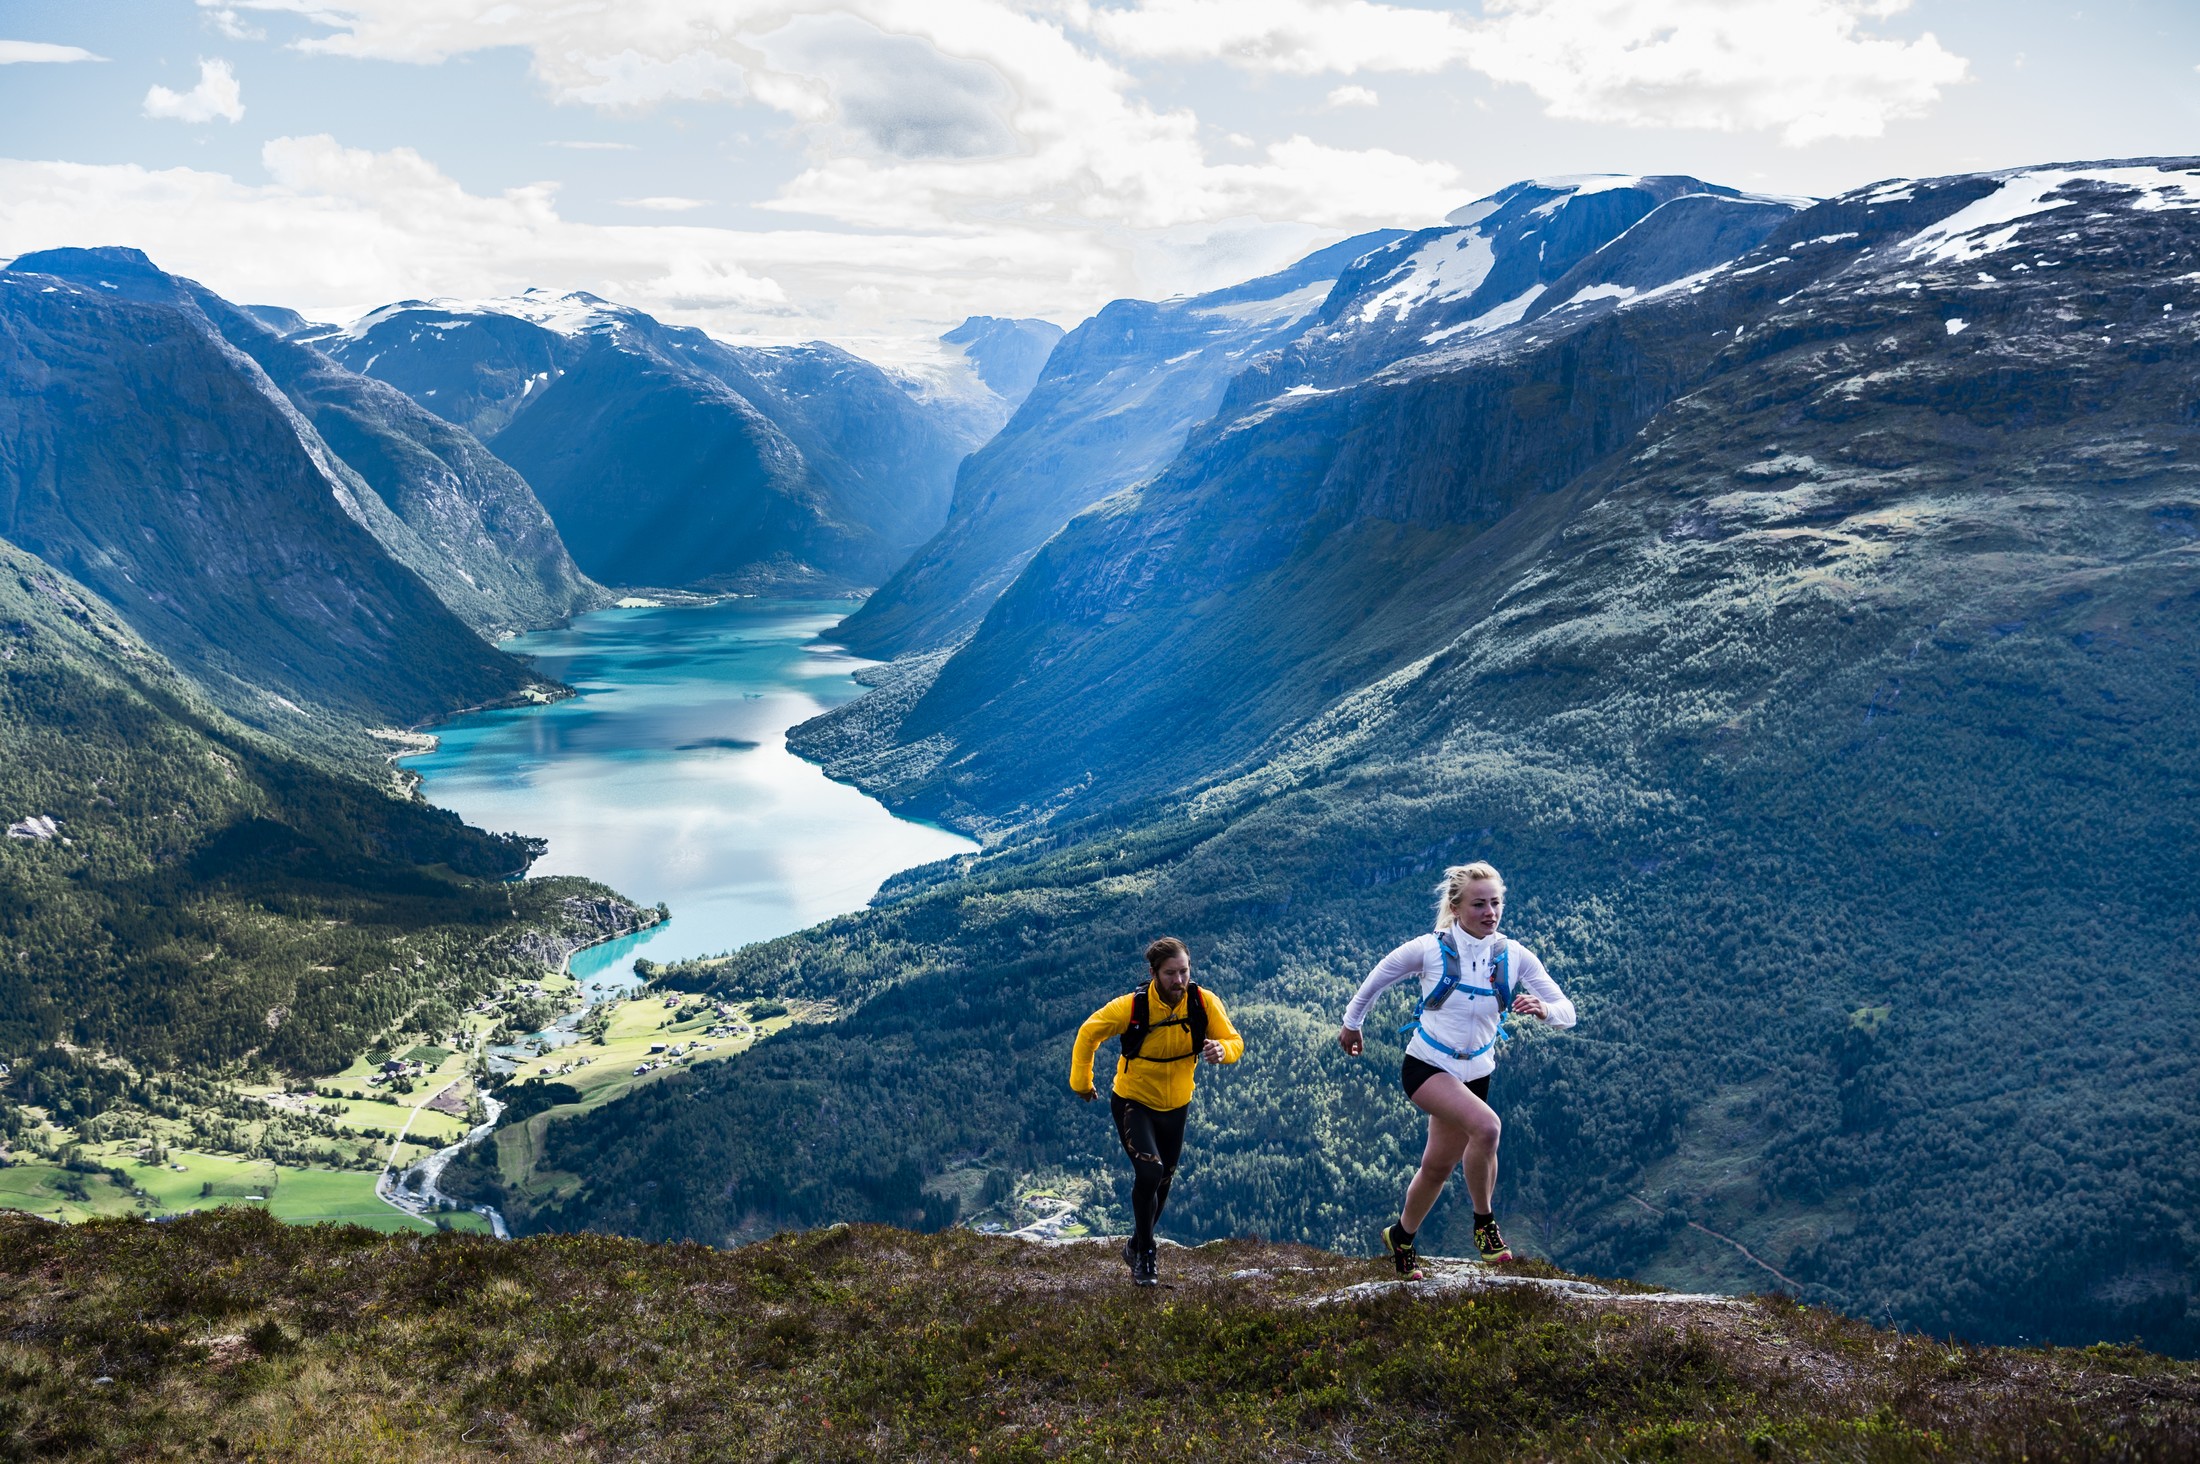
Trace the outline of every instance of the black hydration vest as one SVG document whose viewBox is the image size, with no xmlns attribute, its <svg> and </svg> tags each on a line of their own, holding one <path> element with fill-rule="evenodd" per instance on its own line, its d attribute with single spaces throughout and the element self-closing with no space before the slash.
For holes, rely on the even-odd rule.
<svg viewBox="0 0 2200 1464">
<path fill-rule="evenodd" d="M 1171 1058 L 1143 1058 L 1148 1062 L 1164 1063 L 1197 1058 L 1203 1049 L 1208 1028 L 1208 1015 L 1199 986 L 1195 983 L 1188 984 L 1185 1015 L 1155 1023 L 1150 1020 L 1150 983 L 1133 992 L 1130 1025 L 1120 1038 L 1122 1058 L 1126 1061 L 1141 1060 L 1141 1051 L 1145 1038 L 1156 1029 L 1184 1025 L 1190 1029 L 1191 1045 L 1189 1052 Z"/>
</svg>

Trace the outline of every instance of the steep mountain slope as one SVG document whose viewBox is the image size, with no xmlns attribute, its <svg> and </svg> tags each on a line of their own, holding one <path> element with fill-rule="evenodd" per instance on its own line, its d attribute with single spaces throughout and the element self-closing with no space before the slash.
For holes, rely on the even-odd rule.
<svg viewBox="0 0 2200 1464">
<path fill-rule="evenodd" d="M 935 649 L 961 639 L 1045 540 L 1084 507 L 1151 475 L 1177 451 L 1190 429 L 1211 415 L 1249 356 L 1300 329 L 1342 269 L 1366 252 L 1400 236 L 1380 230 L 1319 251 L 1284 272 L 1206 295 L 1161 303 L 1128 300 L 1112 303 L 1055 345 L 1036 383 L 998 435 L 962 463 L 945 527 L 836 632 L 862 654 L 888 656 Z"/>
<path fill-rule="evenodd" d="M 476 441 L 390 387 L 341 369 L 313 349 L 283 340 L 285 330 L 262 319 L 262 308 L 235 306 L 195 282 L 164 274 L 136 249 L 46 250 L 20 257 L 9 267 L 17 272 L 49 275 L 124 298 L 172 305 L 203 318 L 207 328 L 255 363 L 311 425 L 311 433 L 333 458 L 323 466 L 346 481 L 362 521 L 392 555 L 428 582 L 445 604 L 481 633 L 491 636 L 547 625 L 607 599 L 577 571 L 548 515 L 524 480 Z"/>
<path fill-rule="evenodd" d="M 356 732 L 363 726 L 414 723 L 458 708 L 514 697 L 542 684 L 518 662 L 487 645 L 364 527 L 380 499 L 356 490 L 294 407 L 252 362 L 207 328 L 201 314 L 54 277 L 10 271 L 0 278 L 0 533 L 92 586 L 147 640 L 205 685 L 227 712 L 290 741 L 372 765 L 380 760 Z"/>
<path fill-rule="evenodd" d="M 20 1080 L 0 1094 L 0 1134 L 14 1135 L 13 1111 L 34 1068 L 76 1071 L 66 1088 L 75 1117 L 98 1113 L 139 1075 L 180 1065 L 203 1070 L 253 1059 L 304 1072 L 342 1067 L 387 1022 L 454 989 L 469 1002 L 509 971 L 539 971 L 513 944 L 557 898 L 542 885 L 505 885 L 540 849 L 517 835 L 492 836 L 463 825 L 456 816 L 280 755 L 208 705 L 194 686 L 87 589 L 17 547 L 0 541 L 0 820 L 18 827 L 0 846 L 0 1050 Z"/>
<path fill-rule="evenodd" d="M 1031 393 L 1049 356 L 1064 334 L 1061 328 L 1043 320 L 974 315 L 939 338 L 945 343 L 961 348 L 980 380 L 1012 410 Z"/>
<path fill-rule="evenodd" d="M 938 527 L 963 442 L 876 366 L 821 344 L 781 349 L 736 347 L 587 295 L 530 293 L 510 300 L 405 302 L 374 312 L 344 331 L 301 336 L 350 369 L 392 384 L 427 409 L 479 434 L 528 479 L 589 574 L 608 583 L 715 588 L 876 584 Z"/>
<path fill-rule="evenodd" d="M 1247 1240 L 1166 1255 L 1175 1288 L 1158 1297 L 1129 1287 L 1107 1245 L 1042 1246 L 996 1237 L 845 1226 L 726 1252 L 592 1236 L 499 1243 L 480 1237 L 378 1237 L 343 1227 L 284 1228 L 258 1213 L 230 1211 L 158 1224 L 59 1226 L 0 1219 L 0 1304 L 11 1318 L 11 1426 L 26 1455 L 108 1459 L 155 1451 L 289 1461 L 412 1452 L 452 1461 L 990 1459 L 1716 1460 L 2178 1459 L 2200 1442 L 2200 1380 L 2194 1368 L 2130 1349 L 1996 1351 L 1883 1332 L 1776 1299 L 1739 1303 L 1624 1293 L 1544 1272 L 1499 1279 L 1466 1265 L 1406 1289 L 1363 1261 Z"/>
<path fill-rule="evenodd" d="M 1612 177 L 1519 182 L 1458 212 L 1444 229 L 1366 234 L 1320 252 L 1281 274 L 1180 302 L 1116 302 L 1072 334 L 1051 360 L 1046 377 L 997 439 L 965 462 L 947 527 L 842 628 L 851 645 L 871 655 L 899 655 L 951 645 L 971 630 L 1043 542 L 1080 510 L 1158 471 L 1209 417 L 1289 387 L 1310 390 L 1357 378 L 1401 356 L 1494 331 L 1588 293 L 1609 297 L 1666 283 L 1738 257 L 1792 215 L 1795 201 L 1754 197 L 1687 177 Z"/>
<path fill-rule="evenodd" d="M 239 307 L 261 324 L 280 335 L 287 336 L 303 333 L 318 328 L 294 310 L 282 306 L 248 304 Z"/>
<path fill-rule="evenodd" d="M 1353 258 L 1321 303 L 1282 344 L 1255 357 L 1217 395 L 1220 412 L 1139 496 L 1098 505 L 1048 545 L 920 700 L 902 688 L 899 726 L 874 773 L 883 707 L 858 705 L 799 735 L 797 745 L 844 775 L 940 812 L 1015 806 L 1073 786 L 1122 738 L 1138 746 L 1139 780 L 1108 776 L 1106 797 L 1132 797 L 1214 766 L 1415 651 L 1423 632 L 1409 610 L 1394 646 L 1351 634 L 1379 605 L 1425 602 L 1426 587 L 1401 599 L 1418 550 L 1356 540 L 1497 520 L 1518 501 L 1566 483 L 1619 443 L 1686 383 L 1715 349 L 1707 323 L 1682 342 L 1653 333 L 1580 329 L 1599 304 L 1696 276 L 1741 254 L 1795 210 L 1677 177 L 1516 184 L 1460 213 L 1465 223 L 1399 239 Z M 998 747 L 960 749 L 962 717 L 1041 715 L 1039 698 L 1071 690 L 1082 727 L 1105 729 L 1075 749 L 1047 748 L 1029 768 Z M 1338 389 L 1430 348 L 1467 369 L 1392 369 L 1379 393 Z M 1225 596 L 1216 592 L 1271 569 L 1308 579 L 1271 595 Z M 1097 650 L 1084 684 L 1071 689 L 1028 671 Z M 1088 627 L 1144 614 L 1171 625 L 1166 635 L 1087 636 Z M 1126 542 L 1155 526 L 1188 546 L 1176 557 Z M 1054 582 L 1061 563 L 1087 567 L 1093 581 L 1067 590 Z M 1618 389 L 1558 396 L 1583 380 Z M 968 779 L 1004 779 L 1003 797 Z M 848 623 L 861 625 L 891 584 Z M 935 561 L 928 550 L 903 575 Z"/>
<path fill-rule="evenodd" d="M 2200 834 L 2200 758 L 2189 734 L 2200 670 L 2200 443 L 2189 375 L 2200 264 L 2200 163 L 2177 159 L 1886 184 L 1804 210 L 1744 258 L 1661 281 L 1622 238 L 1605 281 L 1565 270 L 1552 308 L 1326 386 L 1291 378 L 1351 342 L 1300 341 L 1297 364 L 1263 363 L 1160 477 L 1077 518 L 1036 558 L 930 686 L 900 684 L 893 716 L 845 722 L 847 763 L 892 797 L 1000 832 L 986 856 L 904 881 L 877 910 L 669 977 L 680 984 L 839 998 L 854 1015 L 553 1130 L 543 1165 L 589 1177 L 560 1222 L 712 1238 L 862 1206 L 858 1180 L 915 1153 L 927 1172 L 1060 1166 L 1112 1175 L 1109 1135 L 1062 1091 L 1062 1062 L 1077 1019 L 1131 982 L 1143 941 L 1173 929 L 1240 1016 L 1254 1058 L 1202 1082 L 1201 1131 L 1170 1206 L 1181 1235 L 1259 1232 L 1354 1245 L 1395 1204 L 1418 1130 L 1386 1065 L 1336 1051 L 1335 1015 L 1366 965 L 1426 922 L 1425 888 L 1446 862 L 1494 857 L 1516 887 L 1511 921 L 1583 1005 L 1577 1034 L 1514 1044 L 1494 1091 L 1506 1123 L 1504 1208 L 1533 1246 L 1573 1265 L 1753 1289 L 1771 1285 L 1927 1329 L 2006 1339 L 2133 1337 L 2200 1351 L 2194 1295 L 2200 1060 L 2180 1037 L 2200 1015 L 2200 915 L 2181 888 Z"/>
</svg>

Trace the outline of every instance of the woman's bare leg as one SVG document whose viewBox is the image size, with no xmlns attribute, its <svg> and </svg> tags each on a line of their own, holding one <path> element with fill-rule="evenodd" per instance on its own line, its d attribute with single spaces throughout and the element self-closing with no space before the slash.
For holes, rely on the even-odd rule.
<svg viewBox="0 0 2200 1464">
<path fill-rule="evenodd" d="M 1463 1166 L 1470 1197 L 1478 1213 L 1488 1213 L 1494 1189 L 1501 1124 L 1493 1110 L 1452 1075 L 1440 1072 L 1427 1078 L 1412 1095 L 1412 1101 L 1430 1116 L 1429 1133 L 1420 1167 L 1408 1186 L 1401 1217 L 1405 1230 L 1416 1232 L 1440 1194 L 1454 1166 Z"/>
</svg>

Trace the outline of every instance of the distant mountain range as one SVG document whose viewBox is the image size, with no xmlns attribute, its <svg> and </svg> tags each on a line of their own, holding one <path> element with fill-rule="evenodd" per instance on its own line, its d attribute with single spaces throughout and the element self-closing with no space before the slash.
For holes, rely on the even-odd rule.
<svg viewBox="0 0 2200 1464">
<path fill-rule="evenodd" d="M 991 411 L 992 387 L 975 407 L 967 394 L 930 405 L 885 371 L 831 345 L 764 348 L 731 345 L 589 295 L 534 292 L 506 300 L 401 302 L 342 329 L 300 335 L 339 364 L 400 389 L 422 406 L 480 436 L 533 485 L 590 575 L 609 584 L 697 589 L 842 588 L 878 584 L 940 526 L 956 465 L 972 443 L 961 414 Z M 984 344 L 975 369 L 1014 389 L 1046 329 L 1012 322 L 972 334 Z"/>
<path fill-rule="evenodd" d="M 666 542 L 693 543 L 692 520 L 732 526 L 676 579 L 844 585 L 852 574 L 893 568 L 892 532 L 912 542 L 936 527 L 953 458 L 1032 373 L 1053 328 L 1026 322 L 978 321 L 926 382 L 888 375 L 829 346 L 741 351 L 592 299 L 515 306 L 570 330 L 485 310 L 452 325 L 470 350 L 505 326 L 550 363 L 502 397 L 492 370 L 458 423 L 308 344 L 331 333 L 278 306 L 239 306 L 123 247 L 28 253 L 0 272 L 0 814 L 0 1057 L 0 1146 L 40 1145 L 47 1124 L 88 1136 L 101 1113 L 209 1111 L 231 1101 L 209 1086 L 257 1063 L 295 1074 L 333 1072 L 396 1022 L 437 1031 L 609 918 L 642 918 L 602 888 L 571 880 L 511 882 L 540 852 L 539 840 L 481 833 L 410 795 L 389 772 L 402 729 L 467 708 L 557 692 L 493 642 L 611 602 L 566 552 L 566 534 L 593 546 L 604 523 L 665 508 L 613 501 L 554 470 L 558 454 L 604 431 L 603 462 L 640 447 L 690 463 Z M 818 523 L 843 525 L 850 556 L 816 565 L 793 556 L 815 544 L 770 538 L 740 468 L 713 459 L 729 416 L 751 423 Z M 558 523 L 523 476 L 468 429 L 501 423 L 499 443 L 542 457 L 569 522 Z M 391 329 L 402 308 L 371 317 L 364 330 Z"/>
<path fill-rule="evenodd" d="M 1256 1232 L 1361 1246 L 1396 1201 L 1417 1128 L 1383 1063 L 1342 1059 L 1332 1039 L 1343 998 L 1376 955 L 1426 926 L 1426 888 L 1447 862 L 1492 857 L 1514 882 L 1513 931 L 1539 948 L 1585 1011 L 1577 1035 L 1516 1042 L 1499 1072 L 1507 1212 L 1534 1246 L 1574 1265 L 1687 1284 L 1778 1287 L 1936 1332 L 2200 1348 L 2195 1172 L 2200 910 L 2184 891 L 2200 831 L 2194 688 L 2200 685 L 2200 447 L 2190 379 L 2200 272 L 2200 161 L 2174 158 L 1899 181 L 1806 206 L 1665 177 L 1543 180 L 1500 191 L 1442 228 L 1367 247 L 1230 374 L 1207 418 L 1117 482 L 1091 464 L 1001 479 L 993 507 L 968 493 L 989 455 L 1140 414 L 1185 342 L 1074 372 L 1101 319 L 1183 318 L 1183 307 L 1115 307 L 1065 340 L 1015 421 L 966 467 L 948 530 L 848 626 L 856 642 L 911 649 L 870 695 L 798 730 L 790 744 L 900 806 L 988 834 L 987 853 L 895 881 L 875 910 L 665 978 L 674 984 L 838 999 L 850 1016 L 551 1128 L 541 1164 L 588 1179 L 546 1222 L 713 1239 L 862 1207 L 867 1180 L 912 1156 L 944 1186 L 1059 1165 L 1111 1182 L 1110 1136 L 1062 1088 L 1061 1057 L 1081 1016 L 1131 983 L 1143 941 L 1173 930 L 1238 1017 L 1258 1059 L 1202 1084 L 1199 1145 L 1170 1206 L 1180 1235 Z M 956 575 L 918 583 L 955 535 L 1012 515 L 1017 492 L 1045 508 Z M 1430 1243 L 1460 1244 L 1453 1208 Z"/>
<path fill-rule="evenodd" d="M 952 333 L 950 366 L 921 379 L 892 376 L 834 347 L 736 348 L 587 295 L 391 305 L 340 331 L 274 306 L 239 306 L 123 247 L 28 253 L 0 273 L 0 370 L 16 381 L 0 459 L 0 533 L 86 581 L 238 718 L 290 745 L 364 769 L 381 765 L 382 749 L 359 734 L 549 689 L 485 641 L 554 622 L 612 598 L 567 552 L 572 543 L 601 580 L 660 589 L 845 589 L 882 579 L 941 522 L 953 467 L 981 431 L 1021 398 L 1057 331 L 1043 323 L 982 318 Z"/>
<path fill-rule="evenodd" d="M 938 649 L 965 637 L 1046 538 L 1083 508 L 1152 474 L 1176 452 L 1192 428 L 1209 417 L 1250 357 L 1300 328 L 1331 288 L 1338 273 L 1371 248 L 1402 236 L 1387 230 L 1357 237 L 1313 254 L 1288 270 L 1224 290 L 1164 303 L 1129 300 L 1113 302 L 1054 346 L 1014 414 L 995 437 L 962 462 L 946 524 L 838 632 L 850 646 L 865 654 L 888 656 Z"/>
</svg>

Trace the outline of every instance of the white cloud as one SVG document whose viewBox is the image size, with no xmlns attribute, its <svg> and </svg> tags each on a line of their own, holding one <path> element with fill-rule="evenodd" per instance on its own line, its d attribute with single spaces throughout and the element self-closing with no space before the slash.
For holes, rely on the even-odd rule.
<svg viewBox="0 0 2200 1464">
<path fill-rule="evenodd" d="M 676 196 L 649 196 L 618 200 L 622 206 L 658 212 L 684 212 L 708 206 L 708 200 Z"/>
<path fill-rule="evenodd" d="M 1868 34 L 1864 21 L 1887 18 L 1907 7 L 1907 0 L 1490 0 L 1491 22 L 1480 30 L 1472 64 L 1495 79 L 1524 84 L 1543 98 L 1554 116 L 1594 122 L 1776 132 L 1792 146 L 1830 138 L 1880 136 L 1889 122 L 1927 112 L 1945 88 L 1965 80 L 1969 66 L 1928 33 L 1912 41 Z"/>
<path fill-rule="evenodd" d="M 0 39 L 0 64 L 60 64 L 91 61 L 104 61 L 109 59 L 77 46 L 41 42 Z"/>
<path fill-rule="evenodd" d="M 275 139 L 262 149 L 272 183 L 253 185 L 210 170 L 0 160 L 0 257 L 60 245 L 130 244 L 144 249 L 164 268 L 197 278 L 228 296 L 286 303 L 317 319 L 346 319 L 403 297 L 507 295 L 531 285 L 584 289 L 723 334 L 789 339 L 881 333 L 925 339 L 970 313 L 1075 315 L 1140 286 L 1118 246 L 1093 231 L 1066 234 L 1008 226 L 985 235 L 788 229 L 747 231 L 667 223 L 605 226 L 566 221 L 557 211 L 554 184 L 534 184 L 489 197 L 468 192 L 411 149 L 372 153 L 316 136 Z M 857 285 L 870 284 L 889 307 L 852 305 L 845 297 Z"/>
<path fill-rule="evenodd" d="M 149 89 L 143 103 L 143 114 L 150 118 L 164 118 L 196 123 L 208 122 L 218 117 L 235 124 L 244 114 L 239 83 L 228 63 L 220 59 L 201 59 L 199 83 L 190 91 L 180 93 L 157 84 Z"/>
<path fill-rule="evenodd" d="M 773 69 L 788 77 L 814 78 L 821 95 L 793 109 L 797 116 L 832 115 L 841 124 L 835 148 L 908 159 L 996 157 L 1019 150 L 1019 140 L 1003 115 L 1015 101 L 1015 91 L 994 66 L 950 55 L 914 36 L 890 34 L 865 21 L 843 14 L 798 16 L 765 39 L 762 52 Z"/>
<path fill-rule="evenodd" d="M 1378 94 L 1372 89 L 1360 85 L 1347 84 L 1333 89 L 1325 98 L 1325 106 L 1331 109 L 1339 109 L 1349 107 L 1373 107 L 1379 104 Z"/>
<path fill-rule="evenodd" d="M 1357 0 L 1142 0 L 1129 8 L 1076 6 L 1078 22 L 1119 54 L 1160 59 L 1221 59 L 1249 69 L 1305 75 L 1366 70 L 1432 72 L 1468 58 L 1473 37 L 1466 25 L 1447 13 Z"/>
<path fill-rule="evenodd" d="M 1451 165 L 1375 150 L 1355 154 L 1284 142 L 1258 162 L 1210 162 L 1190 110 L 1158 108 L 1135 95 L 1135 78 L 1067 32 L 1061 19 L 1087 15 L 1079 0 L 625 0 L 619 5 L 519 6 L 504 0 L 237 0 L 256 9 L 295 11 L 329 28 L 303 47 L 338 54 L 427 62 L 497 45 L 527 48 L 536 76 L 556 100 L 622 110 L 671 100 L 746 98 L 795 119 L 806 165 L 767 207 L 875 228 L 985 233 L 1013 224 L 1048 229 L 1163 228 L 1248 215 L 1346 225 L 1432 221 L 1465 198 Z"/>
<path fill-rule="evenodd" d="M 244 22 L 233 8 L 212 9 L 207 19 L 222 34 L 230 39 L 254 41 L 265 39 L 265 32 Z"/>
<path fill-rule="evenodd" d="M 1360 0 L 1140 0 L 1130 7 L 1074 7 L 1081 24 L 1118 54 L 1172 60 L 1219 59 L 1248 69 L 1289 74 L 1373 71 L 1424 73 L 1459 64 L 1532 89 L 1558 118 L 1628 125 L 1772 131 L 1789 143 L 1880 135 L 1890 121 L 1922 114 L 1969 69 L 1929 33 L 1910 41 L 1873 34 L 1863 27 L 1906 10 L 1909 0 L 1485 0 L 1481 19 Z"/>
</svg>

